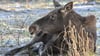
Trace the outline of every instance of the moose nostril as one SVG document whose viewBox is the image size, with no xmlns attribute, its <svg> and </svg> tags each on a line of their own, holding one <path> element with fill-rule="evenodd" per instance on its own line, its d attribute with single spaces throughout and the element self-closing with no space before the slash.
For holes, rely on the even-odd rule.
<svg viewBox="0 0 100 56">
<path fill-rule="evenodd" d="M 37 26 L 33 25 L 32 25 L 29 27 L 29 31 L 31 35 L 35 33 L 37 29 Z"/>
</svg>

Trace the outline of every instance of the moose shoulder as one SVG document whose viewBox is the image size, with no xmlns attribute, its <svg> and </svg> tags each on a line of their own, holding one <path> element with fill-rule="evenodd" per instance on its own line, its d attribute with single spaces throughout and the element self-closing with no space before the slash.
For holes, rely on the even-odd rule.
<svg viewBox="0 0 100 56">
<path fill-rule="evenodd" d="M 63 7 L 61 7 L 57 8 L 49 13 L 45 16 L 31 24 L 29 27 L 29 31 L 31 35 L 36 34 L 36 35 L 32 41 L 32 42 L 28 44 L 25 46 L 12 50 L 12 51 L 16 51 L 15 53 L 17 53 L 16 49 L 17 50 L 20 49 L 20 51 L 28 48 L 34 44 L 38 42 L 42 42 L 44 43 L 44 47 L 43 47 L 41 52 L 40 50 L 40 56 L 44 56 L 46 52 L 49 47 L 49 46 L 53 46 L 54 43 L 58 43 L 63 39 L 61 38 L 60 37 L 59 42 L 54 42 L 58 39 L 57 36 L 60 32 L 64 31 L 64 26 L 68 26 L 69 23 L 68 23 L 70 19 L 75 26 L 77 31 L 79 32 L 81 24 L 86 30 L 86 31 L 92 33 L 93 37 L 91 38 L 94 43 L 93 51 L 94 49 L 95 51 L 96 36 L 96 21 L 95 16 L 91 15 L 91 16 L 84 17 L 76 13 L 73 9 L 73 2 L 70 2 L 68 3 Z M 53 48 L 54 53 L 58 53 L 61 51 L 57 49 L 58 48 Z M 11 53 L 13 56 L 14 54 L 13 52 L 13 54 Z"/>
</svg>

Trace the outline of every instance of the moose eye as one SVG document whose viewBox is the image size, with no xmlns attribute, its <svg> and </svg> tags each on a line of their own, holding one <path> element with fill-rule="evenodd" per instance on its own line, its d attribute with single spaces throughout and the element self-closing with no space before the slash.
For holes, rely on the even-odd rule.
<svg viewBox="0 0 100 56">
<path fill-rule="evenodd" d="M 57 15 L 52 15 L 51 14 L 50 19 L 54 21 L 57 17 Z"/>
</svg>

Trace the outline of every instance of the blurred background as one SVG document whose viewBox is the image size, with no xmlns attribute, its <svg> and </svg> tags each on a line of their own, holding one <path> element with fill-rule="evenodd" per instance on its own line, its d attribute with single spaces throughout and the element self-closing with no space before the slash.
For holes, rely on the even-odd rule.
<svg viewBox="0 0 100 56">
<path fill-rule="evenodd" d="M 5 55 L 3 54 L 10 50 L 17 47 L 22 46 L 30 42 L 32 38 L 29 33 L 28 30 L 28 28 L 30 25 L 31 24 L 35 21 L 44 16 L 54 9 L 55 9 L 53 5 L 53 1 L 51 0 L 0 0 L 0 56 L 1 56 Z M 97 42 L 97 47 L 96 56 L 100 56 L 100 0 L 55 0 L 57 1 L 61 4 L 63 5 L 71 1 L 74 1 L 74 8 L 73 8 L 75 11 L 83 16 L 86 16 L 91 14 L 96 16 L 97 20 L 97 25 L 96 23 L 97 29 L 97 37 L 98 35 Z"/>
</svg>

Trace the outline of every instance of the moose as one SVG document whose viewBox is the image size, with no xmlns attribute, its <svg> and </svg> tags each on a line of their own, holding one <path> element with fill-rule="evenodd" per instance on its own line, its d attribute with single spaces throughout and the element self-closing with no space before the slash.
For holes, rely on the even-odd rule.
<svg viewBox="0 0 100 56">
<path fill-rule="evenodd" d="M 93 40 L 94 43 L 93 48 L 93 52 L 95 52 L 96 48 L 96 19 L 94 15 L 91 15 L 84 17 L 80 15 L 73 10 L 73 2 L 70 2 L 68 3 L 67 4 L 63 6 L 59 5 L 59 8 L 57 8 L 52 11 L 45 16 L 34 22 L 29 26 L 29 31 L 31 35 L 35 34 L 35 36 L 33 40 L 31 41 L 32 42 L 22 47 L 14 49 L 9 52 L 6 53 L 5 56 L 12 56 L 21 51 L 27 49 L 32 49 L 30 48 L 35 49 L 32 51 L 37 51 L 39 55 L 40 56 L 47 56 L 47 50 L 49 50 L 49 47 L 52 46 L 53 54 L 59 54 L 60 50 L 53 46 L 56 45 L 58 43 L 60 46 L 60 40 L 61 42 L 62 38 L 57 37 L 60 32 L 64 31 L 64 26 L 66 26 L 70 23 L 68 23 L 70 19 L 75 26 L 77 31 L 79 32 L 80 27 L 81 25 L 85 28 L 87 32 L 91 33 L 89 36 L 91 40 L 92 38 L 91 42 L 91 44 Z M 31 46 L 37 43 L 40 43 L 41 42 L 40 46 L 35 48 L 31 48 L 33 47 Z M 59 42 L 56 42 L 57 39 L 59 39 Z M 55 6 L 56 8 L 56 5 Z"/>
</svg>

